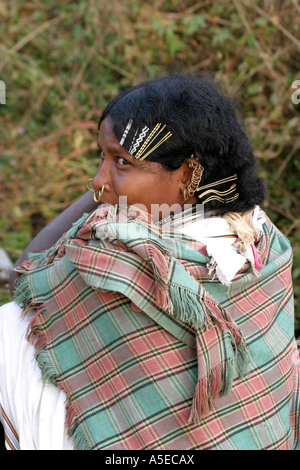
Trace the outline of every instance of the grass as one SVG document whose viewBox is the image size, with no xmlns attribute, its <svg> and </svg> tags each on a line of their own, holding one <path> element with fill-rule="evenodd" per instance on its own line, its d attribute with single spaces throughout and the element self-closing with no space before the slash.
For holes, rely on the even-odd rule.
<svg viewBox="0 0 300 470">
<path fill-rule="evenodd" d="M 271 219 L 291 241 L 294 254 L 293 278 L 295 295 L 296 329 L 300 331 L 300 260 L 299 127 L 300 105 L 292 103 L 292 83 L 299 78 L 300 48 L 300 8 L 298 0 L 271 0 L 259 1 L 241 0 L 205 1 L 169 0 L 140 1 L 134 0 L 105 2 L 93 0 L 76 2 L 51 0 L 47 2 L 14 0 L 0 4 L 0 79 L 6 83 L 6 105 L 0 105 L 0 244 L 15 261 L 38 230 L 54 217 L 84 191 L 86 180 L 94 174 L 97 164 L 96 129 L 98 118 L 105 104 L 122 90 L 146 79 L 176 71 L 203 72 L 215 75 L 240 101 L 258 161 L 260 174 L 265 178 L 268 188 L 268 197 L 264 207 Z M 6 285 L 0 288 L 0 304 L 11 299 Z"/>
</svg>

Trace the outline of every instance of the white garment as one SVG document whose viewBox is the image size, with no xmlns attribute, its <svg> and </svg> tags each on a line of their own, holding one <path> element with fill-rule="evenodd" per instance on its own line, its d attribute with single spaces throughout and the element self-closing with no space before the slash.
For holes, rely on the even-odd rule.
<svg viewBox="0 0 300 470">
<path fill-rule="evenodd" d="M 225 219 L 221 217 L 210 217 L 208 218 L 201 218 L 189 225 L 183 225 L 177 228 L 177 230 L 206 245 L 207 253 L 211 260 L 207 267 L 216 263 L 215 272 L 218 278 L 222 284 L 229 285 L 234 277 L 247 261 L 245 257 L 239 253 L 237 248 L 232 246 L 236 239 L 236 233 Z M 259 209 L 258 205 L 253 212 L 253 222 L 258 234 L 262 230 L 262 226 L 266 221 L 264 216 L 264 212 Z"/>
<path fill-rule="evenodd" d="M 66 413 L 65 404 L 66 396 L 63 391 L 49 383 L 43 384 L 40 369 L 34 357 L 34 346 L 27 341 L 25 337 L 30 317 L 20 318 L 22 311 L 14 301 L 0 307 L 0 404 L 11 422 L 18 435 L 21 450 L 72 450 L 72 440 L 68 438 L 64 422 Z"/>
<path fill-rule="evenodd" d="M 226 220 L 220 217 L 214 217 L 201 219 L 191 225 L 182 227 L 179 231 L 189 236 L 206 245 L 207 254 L 217 263 L 216 268 L 216 273 L 220 281 L 224 284 L 229 285 L 234 276 L 242 267 L 245 263 L 245 257 L 238 253 L 237 251 L 232 245 L 236 240 L 235 234 Z M 226 236 L 231 238 L 221 238 Z"/>
</svg>

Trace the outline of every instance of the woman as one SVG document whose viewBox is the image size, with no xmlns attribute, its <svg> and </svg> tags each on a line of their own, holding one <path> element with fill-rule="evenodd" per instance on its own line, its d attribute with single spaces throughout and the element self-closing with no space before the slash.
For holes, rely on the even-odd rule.
<svg viewBox="0 0 300 470">
<path fill-rule="evenodd" d="M 7 435 L 20 448 L 139 450 L 144 449 L 299 449 L 299 357 L 294 336 L 290 245 L 259 208 L 265 197 L 264 183 L 257 176 L 251 146 L 229 98 L 210 80 L 173 76 L 143 83 L 122 93 L 109 104 L 100 118 L 98 141 L 101 152 L 99 170 L 90 185 L 94 197 L 88 192 L 41 232 L 21 256 L 12 279 L 16 302 L 0 310 L 1 354 L 0 398 Z M 14 334 L 14 355 L 8 340 Z"/>
</svg>

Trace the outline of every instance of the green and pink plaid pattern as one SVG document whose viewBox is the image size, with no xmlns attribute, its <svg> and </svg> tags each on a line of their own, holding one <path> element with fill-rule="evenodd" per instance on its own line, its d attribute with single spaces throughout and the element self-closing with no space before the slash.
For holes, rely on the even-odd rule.
<svg viewBox="0 0 300 470">
<path fill-rule="evenodd" d="M 210 278 L 206 266 L 208 260 L 204 245 L 178 234 L 168 239 L 159 237 L 159 231 L 143 216 L 121 218 L 120 214 L 114 216 L 109 208 L 101 207 L 93 213 L 85 216 L 47 253 L 35 256 L 19 269 L 25 274 L 19 280 L 16 294 L 17 300 L 25 302 L 25 307 L 38 309 L 30 325 L 29 335 L 35 343 L 38 362 L 45 377 L 67 393 L 67 424 L 77 449 L 143 450 L 233 449 L 299 449 L 300 377 L 300 361 L 294 336 L 292 284 L 291 279 L 291 249 L 287 240 L 268 220 L 257 248 L 264 265 L 259 277 L 255 277 L 248 265 L 238 274 L 229 288 Z"/>
</svg>

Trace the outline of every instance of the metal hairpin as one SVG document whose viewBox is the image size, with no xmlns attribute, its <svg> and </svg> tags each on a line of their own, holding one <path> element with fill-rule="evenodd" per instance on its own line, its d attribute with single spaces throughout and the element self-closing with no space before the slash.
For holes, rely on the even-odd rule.
<svg viewBox="0 0 300 470">
<path fill-rule="evenodd" d="M 173 135 L 169 132 L 147 152 L 146 152 L 151 146 L 157 138 L 160 133 L 165 129 L 166 125 L 161 126 L 163 125 L 159 122 L 154 128 L 147 138 L 142 146 L 135 156 L 135 158 L 141 161 L 142 161 L 146 158 L 163 143 L 167 140 Z"/>
<path fill-rule="evenodd" d="M 172 136 L 172 132 L 167 132 L 160 140 L 155 143 L 159 135 L 165 130 L 166 126 L 158 123 L 150 133 L 148 136 L 149 128 L 150 127 L 144 126 L 138 135 L 138 131 L 136 131 L 129 148 L 129 153 L 135 156 L 136 159 L 142 161 L 167 140 Z M 120 140 L 119 144 L 123 146 L 134 121 L 131 118 L 128 122 L 123 134 Z"/>
<path fill-rule="evenodd" d="M 223 191 L 219 191 L 213 188 L 219 185 L 232 181 L 237 180 L 237 173 L 226 178 L 217 181 L 200 187 L 199 190 L 203 191 L 199 195 L 198 193 L 198 198 L 202 199 L 206 194 L 214 193 L 201 203 L 204 204 L 213 200 L 217 200 L 222 203 L 229 203 L 235 201 L 239 197 L 239 193 L 237 193 L 233 196 L 229 198 L 222 197 L 233 193 L 236 189 L 236 182 L 228 189 Z M 204 192 L 203 189 L 207 189 Z"/>
</svg>

